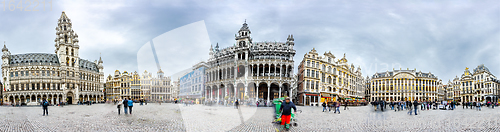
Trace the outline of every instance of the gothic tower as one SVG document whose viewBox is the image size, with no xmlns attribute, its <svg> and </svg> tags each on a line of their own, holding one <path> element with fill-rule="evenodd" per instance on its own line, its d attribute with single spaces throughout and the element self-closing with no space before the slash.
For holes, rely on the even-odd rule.
<svg viewBox="0 0 500 132">
<path fill-rule="evenodd" d="M 250 45 L 251 41 L 252 40 L 250 36 L 251 32 L 249 29 L 248 25 L 245 19 L 245 22 L 238 32 L 238 35 L 235 35 L 235 39 L 237 43 L 236 42 L 236 47 L 241 48 L 248 47 Z"/>
<path fill-rule="evenodd" d="M 64 11 L 63 11 L 59 19 L 58 20 L 58 25 L 56 28 L 56 34 L 55 45 L 56 49 L 55 51 L 59 58 L 59 62 L 61 62 L 61 66 L 73 67 L 78 68 L 79 62 L 79 57 L 78 52 L 79 54 L 78 36 L 73 30 L 71 21 L 66 15 Z"/>
<path fill-rule="evenodd" d="M 10 81 L 8 77 L 10 72 L 9 70 L 10 60 L 10 56 L 11 54 L 7 47 L 6 46 L 4 41 L 4 47 L 2 49 L 3 54 L 2 57 L 2 69 L 3 79 L 4 86 L 3 86 L 6 91 L 7 89 L 7 92 L 10 88 Z M 0 89 L 0 90 L 4 90 L 2 89 Z"/>
</svg>

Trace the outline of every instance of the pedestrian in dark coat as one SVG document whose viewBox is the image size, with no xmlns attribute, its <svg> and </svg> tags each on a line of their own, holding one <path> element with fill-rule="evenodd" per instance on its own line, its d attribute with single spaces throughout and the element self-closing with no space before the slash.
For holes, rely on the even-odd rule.
<svg viewBox="0 0 500 132">
<path fill-rule="evenodd" d="M 47 100 L 45 98 L 42 102 L 43 114 L 43 116 L 47 115 L 48 117 L 48 108 L 49 104 Z"/>
<path fill-rule="evenodd" d="M 127 110 L 128 106 L 128 102 L 127 98 L 124 98 L 123 102 L 122 102 L 124 109 L 124 113 L 127 114 L 128 114 L 128 108 Z"/>
<path fill-rule="evenodd" d="M 418 109 L 417 108 L 419 104 L 416 100 L 413 102 L 414 109 L 415 111 L 415 115 L 417 115 L 417 111 Z"/>
</svg>

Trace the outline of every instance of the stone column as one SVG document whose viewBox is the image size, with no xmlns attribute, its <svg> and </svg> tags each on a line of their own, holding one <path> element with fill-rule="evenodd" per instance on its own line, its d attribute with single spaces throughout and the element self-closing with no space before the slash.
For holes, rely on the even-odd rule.
<svg viewBox="0 0 500 132">
<path fill-rule="evenodd" d="M 268 85 L 268 92 L 267 92 L 267 103 L 269 103 L 270 100 L 269 99 L 270 99 L 270 84 L 267 84 Z M 269 104 L 268 105 L 269 105 Z"/>
<path fill-rule="evenodd" d="M 269 65 L 268 77 L 270 77 L 271 73 L 270 75 L 271 71 L 271 64 L 269 62 L 268 66 Z"/>
<path fill-rule="evenodd" d="M 260 75 L 260 70 L 258 69 L 260 69 L 259 65 L 260 67 L 260 64 L 257 64 L 257 77 L 261 76 Z"/>
<path fill-rule="evenodd" d="M 279 88 L 279 98 L 281 98 L 282 85 L 280 85 Z"/>
<path fill-rule="evenodd" d="M 244 85 L 244 91 L 245 89 L 243 96 L 244 99 L 246 97 L 244 96 L 249 96 L 248 91 L 248 85 L 246 82 Z M 249 98 L 250 100 L 250 97 Z"/>
</svg>

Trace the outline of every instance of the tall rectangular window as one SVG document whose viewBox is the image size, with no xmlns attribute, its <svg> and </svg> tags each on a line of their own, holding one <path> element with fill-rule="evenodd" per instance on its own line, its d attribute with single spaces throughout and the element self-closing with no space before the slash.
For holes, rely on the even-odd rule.
<svg viewBox="0 0 500 132">
<path fill-rule="evenodd" d="M 312 76 L 310 77 L 315 77 L 315 70 L 312 70 Z"/>
<path fill-rule="evenodd" d="M 308 71 L 306 73 L 306 77 L 310 77 L 310 69 L 305 70 Z"/>
<path fill-rule="evenodd" d="M 325 73 L 320 74 L 322 75 L 321 80 L 323 82 L 325 82 Z"/>
</svg>

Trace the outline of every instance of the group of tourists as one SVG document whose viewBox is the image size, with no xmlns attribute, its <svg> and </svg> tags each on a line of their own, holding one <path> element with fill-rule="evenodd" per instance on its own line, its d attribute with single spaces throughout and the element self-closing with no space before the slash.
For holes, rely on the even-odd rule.
<svg viewBox="0 0 500 132">
<path fill-rule="evenodd" d="M 344 111 L 345 110 L 349 109 L 347 107 L 347 102 L 345 101 L 343 101 L 343 103 L 339 101 L 327 102 L 326 100 L 324 103 L 323 101 L 322 108 L 323 106 L 323 111 L 321 112 L 331 112 L 333 109 L 334 113 L 336 113 L 340 114 L 340 108 L 343 104 L 344 107 Z"/>
<path fill-rule="evenodd" d="M 127 114 L 132 114 L 133 103 L 135 103 L 131 100 L 127 100 L 127 98 L 124 98 L 123 101 L 119 100 L 118 103 L 117 107 L 118 111 L 119 116 L 120 115 L 121 107 L 123 104 L 124 113 Z M 126 112 L 128 111 L 129 113 Z"/>
<path fill-rule="evenodd" d="M 464 102 L 462 103 L 463 109 L 469 109 L 467 108 L 473 109 L 474 106 L 477 111 L 481 111 L 481 107 L 483 106 L 487 106 L 485 107 L 490 108 L 490 106 L 493 110 L 495 106 L 498 106 L 498 103 L 492 102 L 489 101 L 484 104 L 480 102 L 474 102 L 466 101 L 468 102 Z"/>
<path fill-rule="evenodd" d="M 371 104 L 374 108 L 375 111 L 379 110 L 384 111 L 385 108 L 387 111 L 387 107 L 388 105 L 390 109 L 395 111 L 395 112 L 399 111 L 408 110 L 408 114 L 410 114 L 410 116 L 413 112 L 414 110 L 416 116 L 417 114 L 418 106 L 421 106 L 421 109 L 425 108 L 426 105 L 427 107 L 429 103 L 426 102 L 420 103 L 417 101 L 416 100 L 412 102 L 410 101 L 392 101 L 387 103 L 387 102 L 383 100 L 378 100 L 380 101 L 375 101 L 371 102 Z"/>
<path fill-rule="evenodd" d="M 468 102 L 462 102 L 462 104 L 461 104 L 456 101 L 452 101 L 448 103 L 447 101 L 442 101 L 441 103 L 434 101 L 424 101 L 420 102 L 415 100 L 416 101 L 410 102 L 412 101 L 393 101 L 387 102 L 383 100 L 379 100 L 377 101 L 370 102 L 376 112 L 378 110 L 382 111 L 387 110 L 388 105 L 390 110 L 399 111 L 408 110 L 408 114 L 412 115 L 412 111 L 414 111 L 416 116 L 417 114 L 418 106 L 420 106 L 420 110 L 423 111 L 433 109 L 452 110 L 456 109 L 457 104 L 458 105 L 462 105 L 464 110 L 465 109 L 473 109 L 473 106 L 477 111 L 481 111 L 481 107 L 484 106 L 494 109 L 494 107 L 498 105 L 498 103 L 491 102 L 489 101 L 485 103 L 481 103 L 480 101 L 472 102 L 466 101 Z"/>
</svg>

